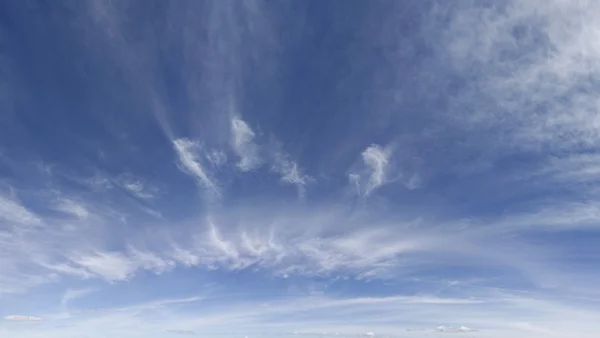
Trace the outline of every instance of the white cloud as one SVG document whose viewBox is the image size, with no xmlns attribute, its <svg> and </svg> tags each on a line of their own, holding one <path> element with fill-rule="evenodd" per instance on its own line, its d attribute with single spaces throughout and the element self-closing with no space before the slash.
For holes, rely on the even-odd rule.
<svg viewBox="0 0 600 338">
<path fill-rule="evenodd" d="M 93 190 L 99 192 L 108 190 L 112 188 L 113 184 L 110 180 L 99 173 L 96 173 L 92 178 L 82 180 L 82 184 L 83 183 L 88 186 Z"/>
<path fill-rule="evenodd" d="M 55 271 L 75 276 L 86 278 L 93 276 L 98 277 L 110 282 L 115 282 L 128 280 L 134 276 L 137 271 L 144 270 L 150 271 L 157 274 L 161 274 L 172 269 L 176 265 L 172 260 L 162 257 L 153 252 L 140 250 L 130 246 L 127 251 L 123 252 L 115 251 L 96 251 L 92 253 L 82 254 L 73 253 L 69 256 L 70 264 L 50 265 L 48 267 Z"/>
<path fill-rule="evenodd" d="M 126 280 L 131 277 L 138 268 L 138 266 L 124 254 L 117 252 L 97 252 L 89 254 L 74 255 L 69 259 L 78 266 L 88 272 L 98 276 L 110 282 Z"/>
<path fill-rule="evenodd" d="M 181 164 L 180 168 L 185 172 L 193 176 L 200 185 L 211 192 L 217 197 L 220 196 L 220 191 L 216 183 L 209 175 L 200 162 L 200 158 L 199 154 L 200 150 L 200 146 L 198 143 L 185 139 L 178 139 L 172 142 L 178 155 Z"/>
<path fill-rule="evenodd" d="M 362 170 L 350 173 L 348 176 L 349 181 L 355 188 L 358 194 L 367 197 L 374 191 L 383 185 L 389 182 L 389 169 L 391 153 L 390 151 L 382 148 L 378 145 L 371 145 L 364 150 L 361 154 L 363 165 Z"/>
<path fill-rule="evenodd" d="M 0 218 L 12 223 L 23 224 L 36 225 L 42 222 L 40 218 L 17 201 L 11 198 L 0 196 Z"/>
<path fill-rule="evenodd" d="M 246 122 L 241 119 L 236 117 L 231 120 L 232 146 L 236 154 L 240 159 L 236 166 L 243 171 L 250 171 L 261 166 L 264 162 L 260 155 L 260 148 L 254 141 L 256 135 Z M 279 175 L 282 183 L 294 185 L 297 187 L 299 195 L 303 195 L 305 191 L 305 185 L 312 180 L 310 176 L 304 174 L 297 163 L 289 158 L 289 155 L 281 150 L 279 144 L 272 147 L 269 155 L 269 159 L 271 170 Z"/>
<path fill-rule="evenodd" d="M 382 277 L 388 275 L 399 263 L 399 259 L 404 255 L 413 255 L 422 251 L 436 251 L 446 247 L 433 233 L 426 236 L 414 231 L 401 235 L 397 234 L 398 229 L 385 228 L 371 223 L 371 229 L 349 229 L 354 222 L 347 219 L 329 219 L 324 215 L 310 216 L 288 211 L 289 215 L 283 220 L 278 220 L 276 215 L 253 220 L 243 217 L 244 221 L 235 220 L 219 217 L 205 222 L 205 230 L 187 237 L 196 239 L 191 243 L 180 242 L 173 246 L 168 256 L 181 265 L 211 268 L 217 267 L 234 270 L 257 266 L 280 276 L 299 275 L 346 275 L 362 278 Z M 345 224 L 349 227 L 344 234 L 339 234 L 338 224 Z M 236 223 L 242 226 L 238 228 L 231 226 Z M 263 224 L 272 224 L 268 229 Z"/>
<path fill-rule="evenodd" d="M 231 122 L 232 146 L 234 151 L 239 158 L 237 165 L 238 168 L 243 171 L 249 171 L 258 168 L 262 163 L 262 159 L 261 159 L 258 145 L 254 143 L 255 134 L 245 121 L 238 118 L 233 118 Z"/>
<path fill-rule="evenodd" d="M 295 161 L 290 160 L 288 155 L 281 151 L 276 151 L 273 155 L 273 161 L 271 169 L 273 171 L 280 175 L 280 181 L 286 184 L 296 185 L 298 193 L 301 197 L 304 195 L 306 188 L 305 186 L 312 181 L 311 177 L 304 174 Z"/>
<path fill-rule="evenodd" d="M 121 183 L 123 188 L 124 188 L 135 196 L 141 199 L 152 199 L 156 197 L 156 191 L 157 189 L 149 185 L 140 179 L 136 179 L 130 176 L 125 177 L 121 178 Z"/>
<path fill-rule="evenodd" d="M 536 151 L 544 149 L 564 151 L 593 147 L 600 139 L 598 110 L 600 103 L 595 82 L 600 78 L 600 44 L 591 41 L 598 41 L 600 34 L 600 24 L 593 13 L 600 10 L 600 4 L 592 1 L 572 1 L 553 0 L 544 2 L 532 1 L 515 1 L 502 8 L 473 3 L 462 7 L 452 17 L 440 38 L 440 62 L 455 67 L 456 71 L 474 75 L 471 86 L 456 98 L 456 109 L 451 111 L 449 117 L 468 128 L 482 128 L 499 141 L 495 146 L 500 149 L 506 147 Z"/>
<path fill-rule="evenodd" d="M 456 327 L 454 327 L 440 326 L 436 328 L 435 327 L 434 331 L 446 333 L 469 332 L 477 331 L 464 326 Z"/>
<path fill-rule="evenodd" d="M 206 155 L 208 161 L 212 163 L 214 167 L 220 167 L 226 164 L 227 162 L 227 156 L 225 152 L 213 149 L 208 153 Z"/>
<path fill-rule="evenodd" d="M 57 203 L 55 209 L 64 213 L 68 214 L 72 216 L 80 219 L 84 219 L 90 216 L 90 213 L 84 205 L 75 201 L 71 199 L 65 198 L 60 198 Z"/>
<path fill-rule="evenodd" d="M 10 316 L 5 316 L 4 319 L 10 321 L 41 321 L 42 319 L 43 318 L 33 316 L 13 315 L 8 315 Z"/>
<path fill-rule="evenodd" d="M 173 268 L 175 264 L 174 262 L 168 259 L 164 259 L 149 251 L 144 251 L 136 249 L 132 247 L 128 249 L 130 253 L 129 255 L 136 265 L 143 269 L 152 271 L 158 274 L 162 273 L 169 270 Z"/>
<path fill-rule="evenodd" d="M 67 289 L 63 295 L 62 299 L 61 300 L 61 304 L 64 308 L 65 307 L 69 304 L 68 303 L 72 301 L 83 297 L 87 295 L 96 291 L 97 291 L 97 289 L 89 288 L 85 288 L 81 289 Z"/>
</svg>

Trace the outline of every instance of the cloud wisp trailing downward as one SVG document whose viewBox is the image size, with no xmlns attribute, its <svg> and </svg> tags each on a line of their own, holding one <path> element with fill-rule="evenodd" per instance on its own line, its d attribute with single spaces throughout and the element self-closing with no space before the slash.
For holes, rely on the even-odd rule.
<svg viewBox="0 0 600 338">
<path fill-rule="evenodd" d="M 306 191 L 306 185 L 312 181 L 311 177 L 303 173 L 297 162 L 291 159 L 289 154 L 285 152 L 280 144 L 271 145 L 271 146 L 260 145 L 255 141 L 256 135 L 255 133 L 246 122 L 236 116 L 231 121 L 232 145 L 233 150 L 239 159 L 237 166 L 242 172 L 245 172 L 257 169 L 266 164 L 270 167 L 270 171 L 280 176 L 280 182 L 290 185 L 296 186 L 299 196 L 303 196 Z"/>
<path fill-rule="evenodd" d="M 369 146 L 361 153 L 362 167 L 358 172 L 351 172 L 348 176 L 350 183 L 355 186 L 356 192 L 359 196 L 367 197 L 380 187 L 390 182 L 390 169 L 391 151 L 374 144 Z"/>
<path fill-rule="evenodd" d="M 215 197 L 220 197 L 221 192 L 215 180 L 209 176 L 209 174 L 205 168 L 201 163 L 202 156 L 200 155 L 201 147 L 199 143 L 186 139 L 178 139 L 172 142 L 177 153 L 180 164 L 180 168 L 194 178 L 202 188 L 206 189 L 210 194 L 214 194 Z"/>
<path fill-rule="evenodd" d="M 256 135 L 246 122 L 238 118 L 233 118 L 231 121 L 232 145 L 234 151 L 239 158 L 237 166 L 241 171 L 249 171 L 255 169 L 261 165 L 262 161 L 258 145 L 254 141 Z"/>
</svg>

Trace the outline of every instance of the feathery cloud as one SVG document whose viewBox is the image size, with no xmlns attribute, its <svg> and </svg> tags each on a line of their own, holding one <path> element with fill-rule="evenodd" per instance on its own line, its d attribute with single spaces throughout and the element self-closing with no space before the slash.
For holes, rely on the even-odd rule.
<svg viewBox="0 0 600 338">
<path fill-rule="evenodd" d="M 131 175 L 122 175 L 117 178 L 117 180 L 122 187 L 138 198 L 143 199 L 152 199 L 156 197 L 157 189 L 144 181 L 144 180 L 136 178 Z"/>
<path fill-rule="evenodd" d="M 261 159 L 258 145 L 254 142 L 255 134 L 245 121 L 244 121 L 239 118 L 233 118 L 231 122 L 232 146 L 234 151 L 239 158 L 239 161 L 236 166 L 242 171 L 248 171 L 258 168 L 262 163 L 262 159 Z"/>
<path fill-rule="evenodd" d="M 34 225 L 39 224 L 43 221 L 35 214 L 26 208 L 17 201 L 11 198 L 0 196 L 0 218 L 13 223 Z"/>
<path fill-rule="evenodd" d="M 289 156 L 281 151 L 277 151 L 274 155 L 274 157 L 271 169 L 275 172 L 280 175 L 280 181 L 286 184 L 295 185 L 298 191 L 298 193 L 301 197 L 304 195 L 307 184 L 313 180 L 310 176 L 303 174 L 301 170 L 296 162 L 289 159 Z"/>
<path fill-rule="evenodd" d="M 97 291 L 97 289 L 89 288 L 78 289 L 74 289 L 69 288 L 65 292 L 62 297 L 61 301 L 61 305 L 65 308 L 68 304 L 68 303 L 72 301 L 83 297 L 87 295 L 96 291 Z"/>
<path fill-rule="evenodd" d="M 209 162 L 215 167 L 220 167 L 224 166 L 227 162 L 227 156 L 225 152 L 214 149 L 212 150 L 206 154 L 206 156 Z"/>
<path fill-rule="evenodd" d="M 382 148 L 378 145 L 374 144 L 366 148 L 361 154 L 363 165 L 362 170 L 355 172 L 351 172 L 348 176 L 350 183 L 355 186 L 357 193 L 362 196 L 367 197 L 374 191 L 388 182 L 390 159 L 391 155 L 390 151 Z"/>
<path fill-rule="evenodd" d="M 112 282 L 117 281 L 126 280 L 133 275 L 137 268 L 133 261 L 127 258 L 124 254 L 116 252 L 96 252 L 89 254 L 73 255 L 70 259 L 75 265 L 85 271 L 101 277 Z"/>
<path fill-rule="evenodd" d="M 65 198 L 60 198 L 55 208 L 59 211 L 80 219 L 84 219 L 90 216 L 90 213 L 84 205 L 75 201 L 71 199 Z"/>
<path fill-rule="evenodd" d="M 201 157 L 199 153 L 201 149 L 200 145 L 196 142 L 191 141 L 188 139 L 178 139 L 172 142 L 178 155 L 181 166 L 180 167 L 183 171 L 189 174 L 195 178 L 199 185 L 213 193 L 216 197 L 220 196 L 220 191 L 217 184 L 209 175 L 203 166 L 200 161 Z"/>
</svg>

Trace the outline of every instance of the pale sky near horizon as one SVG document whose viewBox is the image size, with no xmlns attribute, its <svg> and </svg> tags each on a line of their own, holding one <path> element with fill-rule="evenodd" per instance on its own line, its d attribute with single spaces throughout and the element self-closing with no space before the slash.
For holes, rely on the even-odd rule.
<svg viewBox="0 0 600 338">
<path fill-rule="evenodd" d="M 4 0 L 0 2 L 0 338 L 63 338 L 215 336 L 231 337 L 350 336 L 509 338 L 514 337 L 597 338 L 600 331 L 600 13 L 600 1 L 544 0 L 269 1 L 133 0 Z"/>
</svg>

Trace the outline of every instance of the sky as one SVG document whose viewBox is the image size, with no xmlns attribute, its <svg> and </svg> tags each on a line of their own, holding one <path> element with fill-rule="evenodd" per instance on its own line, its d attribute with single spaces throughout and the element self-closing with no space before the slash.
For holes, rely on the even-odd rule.
<svg viewBox="0 0 600 338">
<path fill-rule="evenodd" d="M 244 1 L 158 0 L 8 0 L 0 2 L 0 337 L 44 338 L 283 337 L 457 337 L 482 338 L 597 337 L 600 330 L 600 75 L 600 1 L 570 0 Z"/>
</svg>

